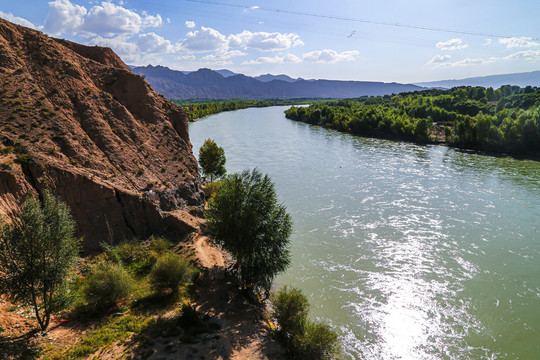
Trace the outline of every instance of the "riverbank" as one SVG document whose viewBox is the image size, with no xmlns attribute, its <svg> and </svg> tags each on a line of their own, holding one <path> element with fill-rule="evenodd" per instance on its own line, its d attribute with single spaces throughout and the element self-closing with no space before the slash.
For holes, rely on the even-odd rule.
<svg viewBox="0 0 540 360">
<path fill-rule="evenodd" d="M 479 146 L 470 146 L 460 143 L 455 143 L 447 141 L 445 134 L 445 125 L 439 124 L 435 124 L 428 131 L 426 137 L 418 138 L 414 136 L 401 135 L 397 135 L 393 133 L 376 130 L 369 131 L 369 134 L 353 131 L 349 129 L 339 129 L 327 124 L 314 123 L 310 122 L 308 118 L 300 119 L 286 116 L 289 120 L 296 121 L 344 133 L 347 133 L 359 137 L 409 142 L 414 144 L 423 145 L 440 145 L 455 149 L 459 151 L 471 152 L 498 157 L 507 156 L 517 159 L 540 161 L 540 153 L 530 153 L 516 152 L 493 145 Z M 454 128 L 447 127 L 451 130 Z"/>
<path fill-rule="evenodd" d="M 258 108 L 275 106 L 311 104 L 322 99 L 312 99 L 302 98 L 301 99 L 277 100 L 222 100 L 224 101 L 217 100 L 195 99 L 191 100 L 171 99 L 174 103 L 183 108 L 188 113 L 188 117 L 191 122 L 207 116 L 223 112 L 232 111 L 249 108 Z"/>
</svg>

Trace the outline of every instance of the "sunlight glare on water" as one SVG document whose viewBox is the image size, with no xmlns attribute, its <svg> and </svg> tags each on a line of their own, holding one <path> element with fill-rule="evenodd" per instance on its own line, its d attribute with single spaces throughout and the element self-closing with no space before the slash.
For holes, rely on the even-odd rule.
<svg viewBox="0 0 540 360">
<path fill-rule="evenodd" d="M 285 204 L 295 223 L 291 241 L 292 264 L 288 271 L 276 279 L 277 285 L 291 285 L 301 288 L 310 300 L 312 317 L 330 323 L 340 334 L 346 359 L 536 359 L 540 353 L 540 162 L 462 152 L 440 146 L 420 146 L 414 144 L 356 137 L 287 120 L 283 117 L 284 106 L 222 113 L 189 125 L 195 155 L 206 138 L 212 138 L 225 149 L 229 173 L 257 167 L 271 176 L 281 201 Z"/>
</svg>

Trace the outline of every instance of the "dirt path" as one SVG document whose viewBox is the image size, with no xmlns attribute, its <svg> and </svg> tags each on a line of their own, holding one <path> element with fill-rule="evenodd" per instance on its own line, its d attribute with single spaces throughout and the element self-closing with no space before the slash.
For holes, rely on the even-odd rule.
<svg viewBox="0 0 540 360">
<path fill-rule="evenodd" d="M 227 263 L 227 261 L 224 256 L 222 252 L 217 249 L 214 245 L 209 243 L 208 237 L 204 236 L 200 236 L 194 240 L 194 245 L 197 256 L 200 262 L 201 266 L 208 269 L 214 268 L 218 268 L 224 269 Z"/>
<path fill-rule="evenodd" d="M 136 352 L 131 353 L 133 359 L 145 358 L 153 360 L 164 359 L 193 360 L 273 360 L 288 359 L 286 351 L 282 346 L 272 339 L 262 316 L 260 307 L 251 303 L 242 296 L 236 279 L 228 274 L 226 270 L 230 262 L 219 249 L 214 246 L 206 236 L 199 236 L 194 239 L 191 246 L 199 260 L 202 275 L 197 283 L 197 289 L 193 306 L 210 321 L 219 324 L 220 328 L 217 332 L 199 335 L 194 344 L 184 344 L 179 337 L 157 339 L 153 349 L 153 353 L 150 357 L 142 356 Z M 100 358 L 115 358 L 114 353 L 101 354 Z M 120 347 L 115 354 L 120 355 L 126 353 Z"/>
<path fill-rule="evenodd" d="M 222 329 L 218 332 L 219 337 L 210 346 L 199 349 L 200 358 L 221 360 L 229 359 L 233 360 L 246 359 L 260 360 L 287 359 L 286 351 L 276 342 L 270 336 L 258 306 L 250 303 L 239 293 L 239 289 L 235 279 L 226 273 L 226 268 L 230 263 L 216 247 L 210 243 L 208 237 L 202 236 L 194 241 L 196 252 L 202 266 L 204 274 L 199 285 L 198 298 L 196 302 L 198 311 L 209 315 L 217 320 Z"/>
</svg>

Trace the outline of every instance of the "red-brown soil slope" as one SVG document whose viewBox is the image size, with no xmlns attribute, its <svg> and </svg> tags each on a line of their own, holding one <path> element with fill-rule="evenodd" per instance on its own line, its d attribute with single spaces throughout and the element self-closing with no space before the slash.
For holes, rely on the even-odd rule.
<svg viewBox="0 0 540 360">
<path fill-rule="evenodd" d="M 187 117 L 184 111 L 154 91 L 142 77 L 132 73 L 116 54 L 108 48 L 90 47 L 49 37 L 37 31 L 19 26 L 0 19 L 0 215 L 8 218 L 16 214 L 29 191 L 39 196 L 47 189 L 60 196 L 71 208 L 87 251 L 97 250 L 102 242 L 117 242 L 133 236 L 143 237 L 153 232 L 176 230 L 182 232 L 190 231 L 190 213 L 198 213 L 202 202 L 198 169 L 189 141 Z"/>
</svg>

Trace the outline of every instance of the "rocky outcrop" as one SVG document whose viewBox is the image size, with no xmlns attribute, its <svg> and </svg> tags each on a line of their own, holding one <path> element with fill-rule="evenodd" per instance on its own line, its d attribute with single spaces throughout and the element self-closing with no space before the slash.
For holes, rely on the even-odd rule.
<svg viewBox="0 0 540 360">
<path fill-rule="evenodd" d="M 62 198 L 71 208 L 87 251 L 96 251 L 102 243 L 114 243 L 132 237 L 143 237 L 156 232 L 175 231 L 184 233 L 193 229 L 187 215 L 200 213 L 202 197 L 198 167 L 189 141 L 187 116 L 184 111 L 154 91 L 143 77 L 133 74 L 117 55 L 108 48 L 91 47 L 49 37 L 37 31 L 19 26 L 0 19 L 0 216 L 11 217 L 16 214 L 26 195 L 31 192 L 38 196 L 48 189 Z"/>
</svg>

